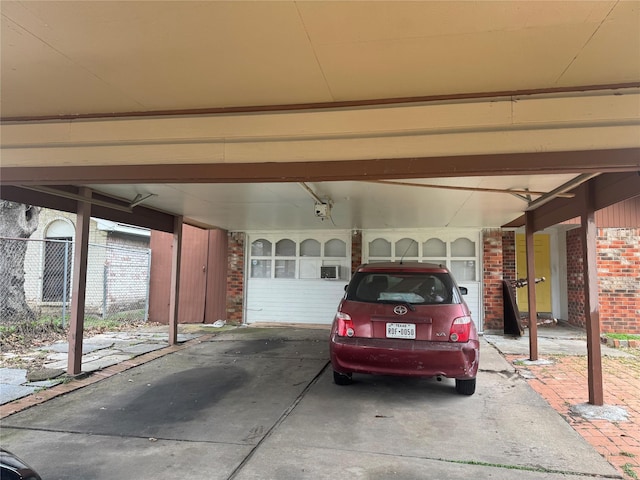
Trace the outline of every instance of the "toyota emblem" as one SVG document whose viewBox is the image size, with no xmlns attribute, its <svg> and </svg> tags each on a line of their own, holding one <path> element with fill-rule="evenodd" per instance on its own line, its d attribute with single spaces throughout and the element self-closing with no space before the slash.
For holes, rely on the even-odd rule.
<svg viewBox="0 0 640 480">
<path fill-rule="evenodd" d="M 407 313 L 408 311 L 407 307 L 403 305 L 396 305 L 393 310 L 395 314 L 399 315 L 403 315 Z"/>
</svg>

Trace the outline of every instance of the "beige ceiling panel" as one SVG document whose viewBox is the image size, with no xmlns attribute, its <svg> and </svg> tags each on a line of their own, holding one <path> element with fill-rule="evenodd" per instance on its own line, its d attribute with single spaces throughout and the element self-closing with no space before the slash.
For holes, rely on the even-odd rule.
<svg viewBox="0 0 640 480">
<path fill-rule="evenodd" d="M 586 77 L 591 79 L 592 84 L 602 84 L 610 81 L 611 72 L 618 72 L 618 82 L 640 82 L 640 1 L 623 1 L 617 3 L 611 13 L 580 51 L 564 73 L 561 80 L 562 84 L 576 84 Z"/>
<path fill-rule="evenodd" d="M 476 155 L 498 153 L 515 153 L 640 147 L 639 129 L 637 125 L 619 125 L 606 127 L 520 129 L 495 131 L 458 132 L 421 135 L 392 135 L 384 137 L 360 138 L 330 138 L 322 140 L 279 140 L 235 142 L 197 142 L 97 145 L 22 147 L 2 148 L 2 165 L 6 167 L 18 166 L 159 164 L 180 163 L 233 163 L 323 161 L 389 158 L 432 157 L 460 155 Z"/>
<path fill-rule="evenodd" d="M 523 125 L 528 126 L 532 124 L 545 125 L 550 128 L 556 125 L 570 125 L 608 123 L 625 123 L 638 126 L 640 136 L 640 93 L 636 90 L 629 90 L 625 93 L 608 95 L 563 97 L 552 96 L 544 97 L 517 97 L 513 103 L 513 125 Z"/>
<path fill-rule="evenodd" d="M 337 99 L 364 98 L 380 98 L 392 91 L 398 96 L 414 96 L 474 92 L 507 91 L 559 87 L 558 79 L 594 31 L 592 24 L 584 24 L 540 29 L 504 30 L 471 35 L 451 35 L 444 43 L 441 37 L 430 37 L 381 42 L 371 42 L 323 45 L 317 48 L 317 53 L 332 91 Z M 606 74 L 609 82 L 616 82 L 622 72 L 631 69 L 625 65 L 618 65 Z M 582 85 L 590 85 L 603 74 L 590 74 L 582 79 Z"/>
<path fill-rule="evenodd" d="M 524 130 L 477 132 L 407 136 L 389 136 L 384 138 L 315 140 L 259 143 L 231 143 L 226 145 L 225 158 L 227 162 L 254 162 L 260 159 L 265 162 L 342 160 L 390 158 L 432 157 L 462 155 L 478 155 L 496 153 L 519 153 L 549 151 L 562 151 L 640 147 L 640 138 L 638 125 L 627 126 L 556 129 Z"/>
<path fill-rule="evenodd" d="M 273 104 L 331 100 L 316 60 L 293 3 L 282 2 L 26 2 L 22 4 L 11 3 L 2 11 L 32 31 L 28 35 L 37 40 L 35 46 L 16 41 L 25 66 L 49 68 L 45 53 L 63 55 L 68 66 L 61 77 L 39 87 L 48 95 L 61 94 L 66 103 L 77 108 L 63 113 L 92 113 L 128 110 L 183 109 L 216 106 Z M 69 75 L 74 68 L 111 89 L 112 96 L 120 96 L 120 104 L 96 94 L 93 101 L 69 101 L 77 86 Z M 12 77 L 2 78 L 10 88 L 17 85 Z M 20 79 L 32 73 L 22 68 Z M 33 90 L 21 87 L 16 92 L 29 93 Z M 53 111 L 42 109 L 36 113 L 46 114 Z M 47 18 L 46 25 L 40 18 Z"/>
<path fill-rule="evenodd" d="M 157 144 L 135 145 L 89 146 L 25 148 L 10 148 L 2 151 L 2 167 L 57 166 L 132 165 L 149 164 L 223 163 L 225 161 L 224 144 Z"/>
<path fill-rule="evenodd" d="M 140 105 L 120 92 L 116 91 L 102 80 L 76 63 L 61 52 L 51 47 L 3 16 L 0 41 L 2 48 L 0 75 L 2 86 L 2 116 L 23 115 L 39 115 L 52 112 L 67 114 L 83 113 L 79 106 L 90 105 L 103 111 L 125 110 L 129 111 L 139 109 Z"/>
<path fill-rule="evenodd" d="M 464 34 L 527 29 L 549 26 L 562 26 L 587 23 L 596 26 L 602 21 L 617 2 L 611 1 L 555 1 L 551 2 L 495 1 L 470 2 L 465 1 L 381 1 L 377 2 L 299 2 L 297 5 L 312 40 L 316 45 L 354 43 L 415 38 L 446 36 Z"/>
<path fill-rule="evenodd" d="M 112 52 L 125 56 L 110 64 L 88 56 L 88 67 L 114 84 L 127 89 L 128 93 L 138 99 L 149 109 L 200 108 L 208 106 L 229 106 L 332 101 L 293 4 L 265 2 L 201 2 L 187 12 L 174 12 L 155 19 L 154 25 L 146 25 L 145 38 L 135 39 L 135 50 L 122 45 L 115 45 Z M 131 69 L 121 69 L 122 65 L 131 65 Z M 106 42 L 109 38 L 109 32 L 104 32 Z M 174 17 L 181 14 L 179 23 Z"/>
<path fill-rule="evenodd" d="M 463 101 L 446 104 L 432 103 L 334 110 L 298 111 L 276 113 L 246 114 L 188 117 L 133 118 L 54 122 L 35 122 L 27 124 L 7 124 L 3 126 L 3 148 L 22 146 L 99 146 L 135 144 L 172 144 L 263 143 L 302 141 L 324 141 L 336 138 L 362 138 L 402 136 L 443 133 L 449 134 L 474 131 L 508 130 L 534 124 L 538 127 L 581 126 L 640 122 L 640 94 L 634 89 L 627 89 L 624 95 L 617 92 L 603 92 L 563 97 L 554 95 L 519 97 L 513 101 L 509 100 Z"/>
<path fill-rule="evenodd" d="M 434 104 L 337 110 L 295 111 L 287 113 L 274 113 L 181 117 L 133 118 L 54 122 L 36 122 L 28 124 L 8 124 L 3 127 L 3 146 L 33 145 L 51 143 L 77 145 L 141 143 L 208 142 L 280 141 L 302 139 L 321 139 L 333 137 L 343 137 L 388 135 L 429 131 L 503 128 L 511 125 L 512 105 L 507 101 L 487 101 L 483 102 L 462 102 L 451 104 Z"/>
<path fill-rule="evenodd" d="M 98 113 L 315 102 L 554 87 L 638 80 L 638 60 L 633 59 L 638 36 L 637 2 L 182 2 L 93 2 L 79 1 L 19 2 L 1 1 L 3 19 L 1 64 L 3 92 L 2 116 Z"/>
</svg>

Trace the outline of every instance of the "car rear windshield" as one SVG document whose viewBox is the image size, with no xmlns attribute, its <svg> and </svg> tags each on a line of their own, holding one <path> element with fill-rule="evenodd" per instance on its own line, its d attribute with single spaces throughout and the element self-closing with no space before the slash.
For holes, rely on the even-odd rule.
<svg viewBox="0 0 640 480">
<path fill-rule="evenodd" d="M 347 290 L 347 300 L 375 303 L 441 304 L 453 304 L 461 302 L 458 290 L 451 276 L 446 273 L 395 273 L 357 272 L 352 279 Z"/>
</svg>

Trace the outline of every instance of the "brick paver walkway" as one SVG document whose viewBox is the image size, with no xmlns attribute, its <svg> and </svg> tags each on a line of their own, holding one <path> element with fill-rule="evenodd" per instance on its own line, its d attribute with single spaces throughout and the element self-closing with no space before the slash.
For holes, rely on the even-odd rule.
<svg viewBox="0 0 640 480">
<path fill-rule="evenodd" d="M 635 351 L 635 358 L 621 358 L 603 357 L 604 403 L 608 406 L 618 406 L 624 408 L 629 416 L 629 421 L 615 422 L 604 420 L 589 420 L 573 413 L 570 407 L 588 402 L 588 389 L 587 358 L 583 356 L 546 356 L 545 359 L 554 361 L 552 365 L 518 365 L 516 360 L 521 360 L 523 356 L 507 355 L 506 359 L 520 370 L 528 370 L 535 378 L 528 379 L 528 383 L 536 391 L 586 440 L 600 453 L 627 479 L 640 480 L 640 352 Z"/>
</svg>

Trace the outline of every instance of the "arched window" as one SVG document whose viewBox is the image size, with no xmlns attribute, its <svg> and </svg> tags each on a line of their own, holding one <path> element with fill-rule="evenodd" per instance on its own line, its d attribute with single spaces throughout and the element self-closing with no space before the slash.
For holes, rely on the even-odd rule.
<svg viewBox="0 0 640 480">
<path fill-rule="evenodd" d="M 301 233 L 298 237 L 294 234 L 286 238 L 282 238 L 276 234 L 270 235 L 266 234 L 251 242 L 250 255 L 249 261 L 251 278 L 304 279 L 313 279 L 330 278 L 321 276 L 324 267 L 329 267 L 334 272 L 339 271 L 338 279 L 348 274 L 350 265 L 349 252 L 349 246 L 345 238 L 349 238 L 347 233 L 344 238 L 332 238 L 328 235 L 320 235 L 314 238 L 309 238 L 309 233 Z"/>
<path fill-rule="evenodd" d="M 64 220 L 58 219 L 50 223 L 46 228 L 46 238 L 65 238 L 72 239 L 75 233 L 74 226 L 69 222 Z"/>
<path fill-rule="evenodd" d="M 325 243 L 325 248 L 324 257 L 346 257 L 346 243 L 339 239 L 331 239 Z"/>
<path fill-rule="evenodd" d="M 69 221 L 58 219 L 50 223 L 46 228 L 46 240 L 44 250 L 44 263 L 42 279 L 42 300 L 46 302 L 58 302 L 67 301 L 70 297 L 71 290 L 72 254 L 72 242 L 74 233 L 74 227 Z"/>
<path fill-rule="evenodd" d="M 252 242 L 251 247 L 251 256 L 271 256 L 272 248 L 272 244 L 267 240 L 263 239 L 259 239 Z"/>
<path fill-rule="evenodd" d="M 305 257 L 319 257 L 321 254 L 321 243 L 314 239 L 307 239 L 302 241 L 300 245 L 300 256 Z"/>
<path fill-rule="evenodd" d="M 252 242 L 251 247 L 251 268 L 250 275 L 254 278 L 271 278 L 271 268 L 272 262 L 271 258 L 272 252 L 272 242 L 262 238 Z"/>
<path fill-rule="evenodd" d="M 276 243 L 275 256 L 296 256 L 296 244 L 293 240 L 289 239 L 282 239 Z"/>
<path fill-rule="evenodd" d="M 451 270 L 457 281 L 476 281 L 476 251 L 475 253 L 476 243 L 466 238 L 457 238 L 451 245 Z"/>
<path fill-rule="evenodd" d="M 377 238 L 369 243 L 369 257 L 391 257 L 391 243 L 385 239 L 381 238 Z"/>
<path fill-rule="evenodd" d="M 451 245 L 451 255 L 461 257 L 471 257 L 475 256 L 475 243 L 470 240 L 466 238 L 457 238 Z"/>
<path fill-rule="evenodd" d="M 296 242 L 290 239 L 281 239 L 276 244 L 275 253 L 276 257 L 293 257 L 289 259 L 276 259 L 275 261 L 274 278 L 295 278 L 296 274 Z"/>
<path fill-rule="evenodd" d="M 404 238 L 399 240 L 395 243 L 395 258 L 418 258 L 418 243 L 414 239 L 408 238 Z"/>
<path fill-rule="evenodd" d="M 432 238 L 423 243 L 423 257 L 446 257 L 446 242 L 436 238 Z"/>
</svg>

